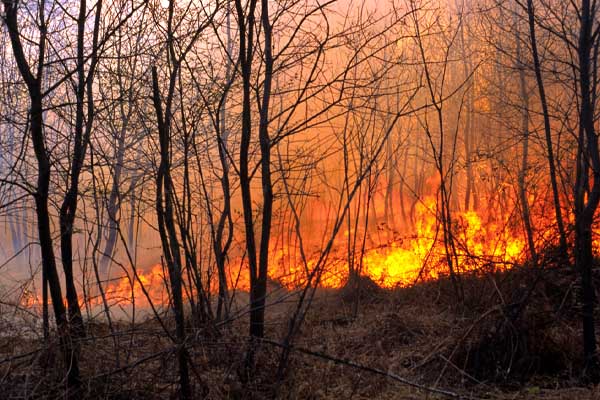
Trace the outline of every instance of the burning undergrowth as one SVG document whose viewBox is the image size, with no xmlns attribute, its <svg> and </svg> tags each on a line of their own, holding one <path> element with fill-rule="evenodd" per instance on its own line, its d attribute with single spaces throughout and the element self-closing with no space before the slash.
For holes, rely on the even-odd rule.
<svg viewBox="0 0 600 400">
<path fill-rule="evenodd" d="M 381 288 L 407 287 L 419 282 L 443 278 L 449 274 L 448 263 L 452 264 L 452 272 L 456 274 L 485 273 L 508 270 L 524 261 L 527 251 L 519 223 L 511 213 L 501 216 L 490 213 L 470 211 L 453 213 L 451 234 L 445 235 L 440 222 L 438 207 L 435 196 L 428 196 L 415 205 L 415 225 L 407 232 L 401 233 L 384 224 L 352 231 L 340 232 L 335 238 L 335 245 L 327 251 L 317 245 L 304 248 L 306 259 L 302 257 L 297 245 L 283 241 L 274 244 L 269 253 L 269 282 L 287 290 L 295 290 L 304 286 L 308 279 L 318 278 L 320 288 L 347 289 L 353 285 L 355 276 L 365 276 L 365 283 L 372 283 Z M 80 302 L 90 309 L 101 309 L 105 303 L 112 308 L 125 309 L 129 315 L 133 306 L 143 309 L 164 306 L 169 300 L 168 285 L 168 273 L 166 265 L 146 260 L 144 266 L 120 265 L 107 273 L 98 283 L 93 275 L 82 277 L 82 289 Z M 197 279 L 203 282 L 202 289 L 211 298 L 218 290 L 218 273 L 211 267 L 206 267 L 197 277 L 188 270 L 184 271 L 184 296 L 188 299 L 199 296 Z M 228 263 L 227 284 L 230 291 L 248 292 L 250 287 L 248 266 L 246 258 L 232 255 Z M 40 314 L 42 300 L 39 286 L 26 289 L 27 295 L 17 300 L 20 305 Z M 550 242 L 556 242 L 552 226 L 539 235 Z M 364 242 L 362 248 L 357 248 L 356 238 L 363 236 Z"/>
</svg>

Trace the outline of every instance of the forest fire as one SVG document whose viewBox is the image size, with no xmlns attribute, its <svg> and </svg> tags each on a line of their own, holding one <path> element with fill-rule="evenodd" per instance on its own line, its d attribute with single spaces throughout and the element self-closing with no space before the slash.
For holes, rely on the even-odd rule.
<svg viewBox="0 0 600 400">
<path fill-rule="evenodd" d="M 452 212 L 452 242 L 448 247 L 445 242 L 438 207 L 439 199 L 430 195 L 415 203 L 412 227 L 400 233 L 384 224 L 372 224 L 367 230 L 354 233 L 366 237 L 365 246 L 348 254 L 348 231 L 338 237 L 328 255 L 319 262 L 323 254 L 317 250 L 307 256 L 306 265 L 301 261 L 298 247 L 273 245 L 270 252 L 268 278 L 275 286 L 290 291 L 305 287 L 310 276 L 312 286 L 317 280 L 320 288 L 339 289 L 346 285 L 351 271 L 367 277 L 381 288 L 392 289 L 449 276 L 449 257 L 455 273 L 484 273 L 507 270 L 527 262 L 530 256 L 520 217 L 511 212 L 493 213 L 485 209 Z M 166 265 L 157 263 L 147 267 L 115 268 L 109 277 L 101 281 L 104 300 L 96 282 L 90 284 L 80 297 L 81 305 L 93 308 L 106 306 L 134 307 L 147 311 L 152 307 L 168 307 L 170 300 L 168 271 Z M 248 266 L 246 260 L 232 257 L 227 266 L 228 290 L 250 292 Z M 542 212 L 532 216 L 538 239 L 545 246 L 558 244 L 555 220 Z M 20 303 L 23 307 L 41 310 L 41 293 L 30 292 L 21 297 Z M 184 270 L 183 297 L 188 300 L 197 296 L 196 286 L 189 272 Z M 218 276 L 209 271 L 205 277 L 208 296 L 214 298 L 218 291 Z M 594 229 L 594 251 L 600 247 L 600 229 Z M 433 189 L 440 183 L 434 178 L 429 178 L 428 185 Z M 518 200 L 512 199 L 508 203 L 515 204 Z M 399 226 L 402 222 L 396 221 L 392 225 Z"/>
<path fill-rule="evenodd" d="M 161 264 L 155 264 L 149 271 L 145 272 L 140 271 L 136 273 L 116 279 L 116 282 L 108 285 L 105 289 L 105 295 L 110 304 L 137 305 L 141 308 L 148 308 L 151 302 L 156 305 L 164 305 L 168 303 L 168 294 L 166 290 L 166 283 L 165 279 L 168 279 Z M 103 299 L 96 297 L 96 303 L 100 302 Z"/>
<path fill-rule="evenodd" d="M 415 206 L 415 224 L 411 234 L 401 235 L 397 232 L 386 232 L 389 239 L 377 244 L 374 240 L 352 259 L 353 267 L 356 272 L 369 278 L 382 288 L 403 287 L 449 275 L 447 255 L 436 209 L 436 197 L 429 196 Z M 497 214 L 491 219 L 487 212 L 471 210 L 453 213 L 453 227 L 452 258 L 456 273 L 482 273 L 505 270 L 522 264 L 528 258 L 526 241 L 520 223 L 509 213 L 502 220 Z M 319 253 L 308 259 L 306 265 L 300 262 L 293 262 L 298 251 L 289 247 L 272 249 L 269 270 L 269 279 L 287 290 L 302 288 L 307 282 L 307 277 L 318 271 L 320 288 L 339 289 L 347 283 L 350 269 L 347 254 L 342 240 L 331 251 L 324 266 L 317 271 Z M 169 305 L 168 274 L 166 267 L 160 264 L 155 264 L 149 268 L 137 268 L 124 275 L 113 272 L 113 277 L 103 284 L 103 292 L 108 306 L 118 305 L 149 310 L 150 306 L 165 307 Z M 238 260 L 229 263 L 229 289 L 248 292 L 250 288 L 247 265 Z M 555 243 L 557 236 L 552 218 L 545 219 L 539 215 L 536 220 L 539 237 L 547 243 Z M 91 286 L 80 300 L 82 305 L 86 304 L 91 307 L 104 307 L 103 299 L 97 287 Z M 21 306 L 38 310 L 41 306 L 41 293 L 29 293 L 20 300 Z M 186 299 L 198 295 L 192 282 L 186 282 L 184 295 Z M 216 276 L 211 276 L 210 296 L 216 295 L 218 285 Z M 596 252 L 600 245 L 600 229 L 594 229 L 594 248 Z"/>
<path fill-rule="evenodd" d="M 445 260 L 446 256 L 439 222 L 436 217 L 435 199 L 431 197 L 416 206 L 416 221 L 414 234 L 403 237 L 396 237 L 385 243 L 365 249 L 361 257 L 353 261 L 360 273 L 367 276 L 380 286 L 386 288 L 411 285 L 420 280 L 436 279 L 441 275 L 448 275 L 448 269 Z M 474 210 L 454 215 L 456 228 L 454 257 L 457 262 L 457 272 L 470 272 L 484 270 L 486 265 L 496 269 L 509 268 L 523 259 L 525 242 L 521 237 L 523 233 L 509 229 L 508 220 L 497 223 L 483 223 L 481 215 Z M 349 268 L 347 259 L 344 259 L 343 250 L 338 249 L 331 257 L 330 265 L 324 268 L 323 276 L 320 282 L 323 287 L 338 288 L 344 285 L 347 279 Z M 271 278 L 281 282 L 284 286 L 291 288 L 304 281 L 307 270 L 303 267 L 290 268 L 288 275 L 276 270 L 271 273 Z M 309 270 L 314 263 L 309 262 Z"/>
<path fill-rule="evenodd" d="M 365 249 L 363 254 L 353 261 L 359 273 L 368 277 L 384 289 L 411 285 L 419 281 L 431 280 L 448 274 L 445 249 L 439 223 L 436 217 L 436 199 L 430 196 L 416 207 L 416 221 L 414 234 L 403 237 L 396 237 L 383 244 Z M 522 231 L 511 229 L 509 221 L 484 222 L 484 218 L 476 210 L 454 214 L 455 231 L 453 259 L 456 263 L 455 269 L 458 273 L 482 271 L 486 272 L 510 268 L 524 259 L 525 243 Z M 148 298 L 156 305 L 164 305 L 169 297 L 166 289 L 165 270 L 159 263 L 148 270 L 114 279 L 105 288 L 105 296 L 110 304 L 134 304 L 141 308 L 149 306 Z M 291 249 L 271 251 L 269 278 L 289 291 L 303 286 L 317 263 L 317 259 L 308 259 L 306 267 L 302 264 L 289 265 Z M 319 282 L 320 286 L 326 288 L 340 288 L 346 283 L 350 268 L 343 249 L 335 248 L 322 271 Z M 238 277 L 229 283 L 231 288 L 248 292 L 247 271 L 232 271 L 229 275 Z M 97 295 L 92 303 L 100 306 L 101 298 Z M 186 297 L 195 292 L 189 286 Z M 214 291 L 217 287 L 216 282 L 212 286 Z"/>
<path fill-rule="evenodd" d="M 451 368 L 465 382 L 489 384 L 498 377 L 524 379 L 552 359 L 561 363 L 550 375 L 571 377 L 574 370 L 600 384 L 598 289 L 600 285 L 600 119 L 600 6 L 591 0 L 547 1 L 326 0 L 84 1 L 0 0 L 0 332 L 0 359 L 0 392 L 15 398 L 104 398 L 136 393 L 149 398 L 321 398 L 292 390 L 310 363 L 290 361 L 294 357 L 361 360 L 343 353 L 356 341 L 398 358 L 371 363 L 393 367 L 379 373 L 405 385 L 404 372 L 417 380 L 411 389 L 438 392 Z M 149 331 L 158 354 L 131 351 Z M 443 331 L 449 341 L 432 350 L 424 347 Z M 33 343 L 53 357 L 50 363 L 27 348 Z M 359 393 L 363 382 L 352 382 L 357 397 L 378 398 L 367 390 Z M 361 332 L 361 313 L 372 314 L 371 326 Z M 105 350 L 105 365 L 92 365 L 98 350 Z M 438 314 L 431 322 L 404 317 Z M 262 343 L 275 346 L 278 354 L 262 351 Z M 410 360 L 399 358 L 410 343 Z M 341 352 L 329 352 L 346 338 Z M 56 371 L 45 367 L 58 359 Z M 324 354 L 311 346 L 324 345 Z"/>
</svg>

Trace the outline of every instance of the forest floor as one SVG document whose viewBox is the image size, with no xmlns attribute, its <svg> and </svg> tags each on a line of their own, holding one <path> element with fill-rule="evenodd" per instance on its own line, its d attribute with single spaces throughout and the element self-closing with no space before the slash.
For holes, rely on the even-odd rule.
<svg viewBox="0 0 600 400">
<path fill-rule="evenodd" d="M 190 331 L 189 351 L 192 366 L 191 373 L 197 398 L 222 399 L 434 399 L 453 398 L 453 394 L 468 399 L 600 399 L 600 387 L 581 382 L 581 335 L 576 278 L 572 271 L 556 269 L 543 272 L 522 271 L 461 278 L 465 301 L 457 302 L 454 288 L 447 279 L 394 290 L 382 290 L 369 281 L 362 281 L 359 290 L 322 290 L 317 293 L 304 323 L 294 339 L 289 363 L 282 380 L 277 378 L 282 348 L 279 344 L 285 335 L 296 298 L 290 295 L 267 310 L 266 341 L 260 345 L 252 378 L 244 383 L 244 356 L 248 345 L 246 315 L 225 326 Z M 154 319 L 131 326 L 117 322 L 114 334 L 102 323 L 88 325 L 88 336 L 81 341 L 83 392 L 76 398 L 107 399 L 172 399 L 177 389 L 177 371 L 172 343 Z M 59 357 L 56 351 L 41 346 L 41 340 L 2 336 L 0 345 L 0 398 L 62 398 L 64 394 Z"/>
</svg>

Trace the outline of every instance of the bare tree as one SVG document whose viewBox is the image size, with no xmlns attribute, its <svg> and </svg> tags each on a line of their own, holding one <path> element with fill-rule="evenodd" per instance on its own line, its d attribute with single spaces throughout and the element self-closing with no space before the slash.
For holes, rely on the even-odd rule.
<svg viewBox="0 0 600 400">
<path fill-rule="evenodd" d="M 46 14 L 46 2 L 42 1 L 34 6 L 34 10 L 37 17 L 35 23 L 39 28 L 37 41 L 34 45 L 37 57 L 32 65 L 26 54 L 18 17 L 21 6 L 18 2 L 5 0 L 3 20 L 8 30 L 15 59 L 21 76 L 27 87 L 30 101 L 29 118 L 29 133 L 32 141 L 37 163 L 37 184 L 33 194 L 35 201 L 39 240 L 42 258 L 42 286 L 48 285 L 64 358 L 69 384 L 76 388 L 79 384 L 80 379 L 77 353 L 72 351 L 70 331 L 66 310 L 64 306 L 61 287 L 56 265 L 50 221 L 48 202 L 51 168 L 44 129 L 44 116 L 43 99 L 47 93 L 43 91 L 47 38 L 47 33 L 48 22 Z"/>
<path fill-rule="evenodd" d="M 181 239 L 185 248 L 187 237 L 178 235 L 176 222 L 176 197 L 174 180 L 172 176 L 173 118 L 175 112 L 174 105 L 181 67 L 187 55 L 203 32 L 210 24 L 218 8 L 218 4 L 212 14 L 204 15 L 205 9 L 201 8 L 190 22 L 186 22 L 176 14 L 175 0 L 171 0 L 168 5 L 166 27 L 165 54 L 167 62 L 167 92 L 164 96 L 161 91 L 161 83 L 157 66 L 151 67 L 152 93 L 152 99 L 155 112 L 160 154 L 160 162 L 156 177 L 156 212 L 163 253 L 168 268 L 172 302 L 176 324 L 177 352 L 181 390 L 180 394 L 182 399 L 190 399 L 192 395 L 188 362 L 189 357 L 185 347 L 186 339 L 186 333 L 183 297 L 183 266 L 181 256 L 182 250 Z M 177 42 L 176 31 L 179 25 L 186 29 L 190 29 L 187 43 Z"/>
</svg>

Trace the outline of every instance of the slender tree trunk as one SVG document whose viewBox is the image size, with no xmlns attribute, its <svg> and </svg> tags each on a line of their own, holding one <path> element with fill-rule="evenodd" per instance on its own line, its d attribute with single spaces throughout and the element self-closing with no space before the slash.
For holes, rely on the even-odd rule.
<svg viewBox="0 0 600 400">
<path fill-rule="evenodd" d="M 261 17 L 264 39 L 265 75 L 260 113 L 259 130 L 259 141 L 261 153 L 261 177 L 263 201 L 261 235 L 258 270 L 258 274 L 254 282 L 251 281 L 251 335 L 263 338 L 264 332 L 264 323 L 267 277 L 268 277 L 269 247 L 270 242 L 273 200 L 271 176 L 271 143 L 269 135 L 269 115 L 273 68 L 273 61 L 271 39 L 271 24 L 269 18 L 269 5 L 267 0 L 261 0 Z"/>
<path fill-rule="evenodd" d="M 174 194 L 172 188 L 172 182 L 170 172 L 170 106 L 178 71 L 178 64 L 171 73 L 166 109 L 163 114 L 162 104 L 156 67 L 152 67 L 153 100 L 157 118 L 160 149 L 160 163 L 156 179 L 156 209 L 160 236 L 164 255 L 168 268 L 173 311 L 175 318 L 177 345 L 177 355 L 180 379 L 180 398 L 186 400 L 192 397 L 189 374 L 188 357 L 185 347 L 186 338 L 182 291 L 182 267 L 179 242 L 177 236 L 174 220 L 174 214 L 172 202 Z M 173 11 L 173 2 L 170 2 L 169 13 L 171 22 Z M 169 22 L 169 35 L 172 35 L 171 26 Z"/>
<path fill-rule="evenodd" d="M 84 56 L 87 15 L 87 0 L 80 0 L 80 6 L 77 24 L 78 28 L 77 41 L 77 62 L 76 111 L 75 132 L 72 163 L 70 170 L 70 183 L 60 210 L 61 253 L 66 285 L 66 292 L 71 328 L 76 336 L 84 336 L 85 332 L 73 271 L 73 232 L 78 203 L 80 177 L 91 134 L 94 115 L 93 92 L 93 81 L 97 59 L 97 52 L 100 23 L 100 18 L 102 10 L 102 0 L 96 4 L 91 57 L 89 70 L 86 75 L 85 66 L 86 61 Z M 87 98 L 87 112 L 84 110 Z"/>
<path fill-rule="evenodd" d="M 127 244 L 132 250 L 134 257 L 136 253 L 135 233 L 137 201 L 136 196 L 136 189 L 138 181 L 141 177 L 137 174 L 132 177 L 129 193 L 130 197 L 129 212 L 129 219 L 127 227 Z"/>
<path fill-rule="evenodd" d="M 535 265 L 537 262 L 537 258 L 530 215 L 529 203 L 527 195 L 526 180 L 528 168 L 529 138 L 530 134 L 529 127 L 529 95 L 528 93 L 521 44 L 521 38 L 519 26 L 515 26 L 517 67 L 519 72 L 519 84 L 522 110 L 521 113 L 522 119 L 521 123 L 522 141 L 522 159 L 518 177 L 518 185 L 519 197 L 521 205 L 522 217 L 531 258 Z"/>
<path fill-rule="evenodd" d="M 227 125 L 227 101 L 233 73 L 233 64 L 228 58 L 226 68 L 226 84 L 221 101 L 218 119 L 217 139 L 218 143 L 219 157 L 223 172 L 220 181 L 223 194 L 223 209 L 221 213 L 213 239 L 213 248 L 215 255 L 218 272 L 219 285 L 219 289 L 217 309 L 217 319 L 220 320 L 223 316 L 224 320 L 229 318 L 229 302 L 228 285 L 226 271 L 226 260 L 228 251 L 233 239 L 233 223 L 231 213 L 231 193 L 229 173 L 230 167 L 228 157 L 228 147 L 229 129 Z M 231 34 L 231 11 L 228 7 L 226 20 L 227 40 L 227 52 L 230 57 L 233 49 Z M 227 231 L 226 237 L 224 238 L 226 227 Z M 206 207 L 211 207 L 208 203 Z"/>
<path fill-rule="evenodd" d="M 466 174 L 466 185 L 464 203 L 464 210 L 467 211 L 471 209 L 471 198 L 473 198 L 473 205 L 476 211 L 477 198 L 476 187 L 474 179 L 472 156 L 472 150 L 473 146 L 472 142 L 474 125 L 474 88 L 471 84 L 466 90 L 468 91 L 466 98 L 467 106 L 467 112 L 465 124 L 464 139 L 464 147 Z M 465 24 L 461 23 L 459 27 L 462 58 L 463 76 L 465 80 L 469 79 L 472 68 L 467 50 L 467 46 L 464 31 Z M 461 18 L 464 18 L 464 14 L 461 14 Z"/>
<path fill-rule="evenodd" d="M 595 290 L 592 276 L 593 264 L 592 235 L 592 222 L 600 200 L 600 154 L 598 146 L 598 137 L 595 132 L 594 119 L 596 81 L 592 79 L 591 67 L 597 63 L 597 49 L 591 50 L 599 44 L 593 42 L 596 35 L 593 31 L 594 21 L 596 17 L 596 3 L 591 4 L 589 0 L 582 0 L 580 11 L 580 27 L 578 45 L 580 107 L 579 114 L 579 140 L 578 149 L 577 180 L 575 188 L 575 253 L 576 267 L 580 274 L 581 278 L 583 308 L 582 313 L 584 358 L 586 375 L 594 381 L 600 380 L 600 375 L 596 341 L 595 324 Z M 593 179 L 592 189 L 586 190 L 586 183 L 591 175 Z"/>
<path fill-rule="evenodd" d="M 242 106 L 242 123 L 239 162 L 240 185 L 242 200 L 245 231 L 246 247 L 250 273 L 251 290 L 250 337 L 261 338 L 264 334 L 264 310 L 256 307 L 261 307 L 260 290 L 257 286 L 259 275 L 254 227 L 254 221 L 249 171 L 249 149 L 252 130 L 251 89 L 252 60 L 254 53 L 253 48 L 256 0 L 251 0 L 247 8 L 243 6 L 241 0 L 236 0 L 235 4 L 238 22 L 240 61 L 243 93 Z M 253 364 L 253 349 L 250 348 L 246 362 L 247 369 Z"/>
<path fill-rule="evenodd" d="M 567 256 L 567 239 L 562 214 L 558 185 L 557 180 L 556 165 L 553 147 L 549 113 L 543 79 L 541 69 L 541 64 L 538 53 L 535 28 L 535 16 L 533 6 L 533 0 L 527 0 L 527 4 L 532 54 L 534 62 L 534 67 L 543 114 L 547 156 L 549 167 L 551 184 L 554 203 L 555 213 L 559 235 L 559 242 L 561 254 L 565 259 Z"/>
<path fill-rule="evenodd" d="M 112 176 L 112 184 L 107 206 L 108 219 L 106 224 L 108 236 L 104 245 L 104 249 L 100 256 L 100 271 L 105 274 L 111 261 L 116 246 L 117 238 L 117 222 L 118 214 L 121 204 L 120 197 L 120 190 L 125 150 L 125 136 L 128 126 L 128 117 L 124 117 L 123 124 L 118 139 L 118 145 L 116 155 L 116 160 Z"/>
<path fill-rule="evenodd" d="M 48 280 L 46 274 L 46 269 L 42 267 L 42 314 L 43 336 L 46 343 L 49 339 L 50 334 L 49 321 L 48 295 Z"/>
</svg>

